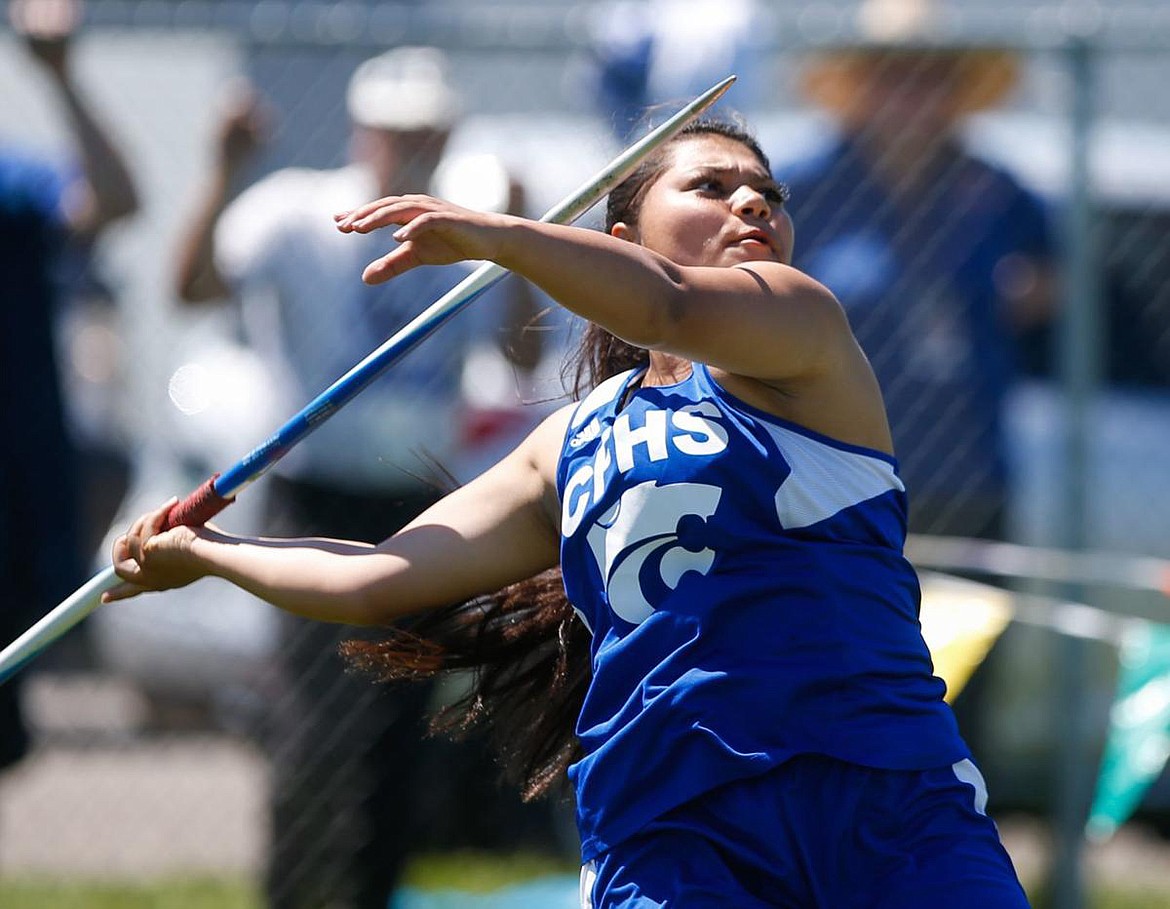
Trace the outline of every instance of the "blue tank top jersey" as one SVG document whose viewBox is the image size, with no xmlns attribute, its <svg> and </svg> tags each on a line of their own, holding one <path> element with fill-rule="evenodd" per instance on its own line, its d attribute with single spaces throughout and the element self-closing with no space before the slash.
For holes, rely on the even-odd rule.
<svg viewBox="0 0 1170 909">
<path fill-rule="evenodd" d="M 636 387 L 642 372 L 623 373 L 600 385 L 574 410 L 556 477 L 562 505 L 561 565 L 568 596 L 592 632 L 592 680 L 577 727 L 585 756 L 568 771 L 576 790 L 584 860 L 608 849 L 662 813 L 724 783 L 761 773 L 798 753 L 814 753 L 887 770 L 945 767 L 969 756 L 934 672 L 918 621 L 920 591 L 915 573 L 903 556 L 907 502 L 893 457 L 837 442 L 754 408 L 730 395 L 697 363 L 688 379 L 666 387 Z"/>
</svg>

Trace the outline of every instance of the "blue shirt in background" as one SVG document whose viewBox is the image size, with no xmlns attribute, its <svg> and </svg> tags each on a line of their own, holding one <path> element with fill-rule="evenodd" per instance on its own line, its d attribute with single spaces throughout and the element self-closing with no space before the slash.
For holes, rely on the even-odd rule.
<svg viewBox="0 0 1170 909">
<path fill-rule="evenodd" d="M 957 150 L 927 185 L 933 191 L 897 199 L 885 189 L 854 142 L 842 137 L 804 160 L 777 165 L 777 176 L 793 190 L 789 208 L 796 227 L 795 266 L 828 286 L 846 308 L 852 327 L 881 384 L 913 516 L 916 504 L 934 503 L 931 512 L 972 502 L 1004 503 L 1008 476 L 1001 408 L 1015 370 L 1012 332 L 1001 288 L 1014 255 L 1047 261 L 1052 255 L 1050 231 L 1041 202 L 1005 172 Z"/>
</svg>

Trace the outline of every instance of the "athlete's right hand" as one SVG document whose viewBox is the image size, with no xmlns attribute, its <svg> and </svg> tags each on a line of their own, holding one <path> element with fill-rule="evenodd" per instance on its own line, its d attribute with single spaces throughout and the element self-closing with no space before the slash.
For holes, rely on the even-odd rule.
<svg viewBox="0 0 1170 909">
<path fill-rule="evenodd" d="M 148 512 L 137 519 L 126 533 L 115 540 L 112 555 L 114 571 L 123 582 L 102 595 L 102 603 L 128 599 L 148 591 L 160 591 L 184 586 L 208 574 L 191 549 L 201 534 L 203 530 L 182 526 L 162 530 L 168 512 L 177 500 L 172 498 L 155 510 Z"/>
<path fill-rule="evenodd" d="M 335 215 L 335 223 L 340 232 L 366 234 L 382 228 L 396 226 L 393 237 L 397 245 L 383 256 L 368 263 L 361 278 L 366 284 L 378 284 L 420 265 L 446 265 L 461 261 L 493 260 L 498 250 L 501 229 L 520 219 L 510 216 L 471 210 L 432 196 L 414 194 L 402 196 L 388 196 Z"/>
</svg>

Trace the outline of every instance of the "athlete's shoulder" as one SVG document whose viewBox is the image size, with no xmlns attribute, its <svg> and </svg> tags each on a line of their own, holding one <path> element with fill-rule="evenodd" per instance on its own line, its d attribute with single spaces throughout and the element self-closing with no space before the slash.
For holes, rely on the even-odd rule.
<svg viewBox="0 0 1170 909">
<path fill-rule="evenodd" d="M 576 408 L 577 403 L 567 403 L 554 411 L 542 420 L 534 431 L 534 435 L 538 434 L 552 436 L 558 439 L 563 439 L 567 431 Z"/>
</svg>

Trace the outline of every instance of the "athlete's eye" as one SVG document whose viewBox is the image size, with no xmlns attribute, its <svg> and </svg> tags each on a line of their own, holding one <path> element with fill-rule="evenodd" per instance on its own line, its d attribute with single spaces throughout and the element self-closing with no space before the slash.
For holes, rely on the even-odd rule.
<svg viewBox="0 0 1170 909">
<path fill-rule="evenodd" d="M 764 190 L 763 196 L 771 203 L 778 206 L 785 204 L 789 201 L 791 194 L 789 187 L 783 183 L 771 186 Z"/>
</svg>

